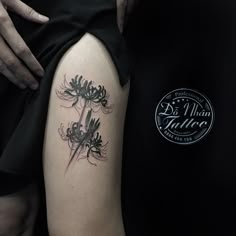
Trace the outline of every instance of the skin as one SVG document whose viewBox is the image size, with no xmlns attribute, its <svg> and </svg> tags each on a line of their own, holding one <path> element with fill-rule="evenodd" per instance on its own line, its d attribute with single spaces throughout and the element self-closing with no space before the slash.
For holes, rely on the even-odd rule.
<svg viewBox="0 0 236 236">
<path fill-rule="evenodd" d="M 42 24 L 47 22 L 49 20 L 47 17 L 43 16 L 35 11 L 24 3 L 19 0 L 0 0 L 0 61 L 0 73 L 6 77 L 13 83 L 19 87 L 23 89 L 29 87 L 32 89 L 38 89 L 38 84 L 34 76 L 43 77 L 44 70 L 16 30 L 8 14 L 8 11 L 12 11 L 15 12 L 27 20 Z M 24 62 L 26 66 L 23 65 Z"/>
<path fill-rule="evenodd" d="M 130 14 L 139 1 L 140 0 L 117 0 L 117 20 L 120 31 L 123 32 L 123 30 L 125 26 L 125 22 L 127 22 L 127 18 Z"/>
<path fill-rule="evenodd" d="M 101 43 L 91 35 L 86 36 L 78 43 L 63 57 L 55 75 L 50 104 L 44 147 L 44 171 L 46 186 L 48 221 L 50 236 L 71 235 L 80 235 L 125 236 L 121 213 L 120 192 L 122 145 L 124 118 L 128 97 L 129 85 L 121 88 L 116 70 L 110 57 Z M 97 155 L 87 147 L 86 152 L 88 158 L 83 159 L 79 147 L 70 163 L 70 148 L 59 131 L 61 124 L 65 125 L 75 120 L 77 123 L 80 116 L 75 109 L 58 109 L 63 101 L 55 91 L 60 89 L 65 73 L 70 79 L 78 74 L 84 76 L 86 80 L 93 81 L 94 86 L 104 86 L 110 96 L 108 102 L 115 107 L 104 114 L 103 109 L 92 113 L 91 119 L 99 119 L 100 124 L 97 130 L 102 138 L 101 154 L 106 151 L 107 155 Z M 36 89 L 34 75 L 43 76 L 42 68 L 16 30 L 7 12 L 12 10 L 29 20 L 40 23 L 48 22 L 48 18 L 41 15 L 18 0 L 0 0 L 0 72 L 18 87 Z M 23 231 L 22 236 L 31 236 L 37 211 L 37 195 L 31 186 L 25 194 L 25 190 L 14 195 L 0 198 L 0 215 L 5 221 L 0 224 L 0 236 L 14 236 Z M 118 20 L 121 31 L 123 27 L 125 14 L 119 14 L 125 10 L 124 5 L 118 5 Z M 54 150 L 50 138 L 53 133 L 56 137 Z M 87 62 L 93 62 L 91 68 L 87 68 Z M 77 63 L 75 67 L 71 67 L 71 60 Z M 83 118 L 86 118 L 89 111 L 88 107 Z M 50 164 L 58 162 L 58 168 Z M 96 138 L 95 132 L 90 138 Z M 28 224 L 22 224 L 22 220 Z M 85 125 L 84 119 L 81 124 Z M 24 62 L 24 66 L 20 61 Z"/>
<path fill-rule="evenodd" d="M 36 186 L 33 184 L 26 187 L 19 192 L 4 196 L 0 198 L 0 235 L 3 236 L 33 236 L 33 230 L 39 204 L 39 200 Z"/>
<path fill-rule="evenodd" d="M 0 68 L 0 74 L 3 74 L 7 79 L 20 88 L 24 89 L 28 87 L 34 90 L 38 88 L 38 83 L 35 77 L 43 77 L 44 71 L 42 67 L 22 38 L 16 30 L 13 23 L 8 15 L 8 11 L 12 11 L 16 13 L 26 19 L 37 23 L 42 24 L 46 23 L 49 19 L 48 17 L 44 16 L 37 12 L 29 6 L 19 0 L 0 0 Z M 117 0 L 117 20 L 120 31 L 122 32 L 123 30 L 126 19 L 125 19 L 129 14 L 135 5 L 138 0 Z"/>
<path fill-rule="evenodd" d="M 124 123 L 129 90 L 129 83 L 121 87 L 118 74 L 109 53 L 100 41 L 90 34 L 85 34 L 82 39 L 70 48 L 61 59 L 54 76 L 50 98 L 43 152 L 43 163 L 46 194 L 48 227 L 50 236 L 73 236 L 77 235 L 86 236 L 125 236 L 122 218 L 120 197 L 123 132 Z M 101 145 L 92 142 L 100 137 Z M 78 80 L 82 75 L 82 81 Z"/>
</svg>

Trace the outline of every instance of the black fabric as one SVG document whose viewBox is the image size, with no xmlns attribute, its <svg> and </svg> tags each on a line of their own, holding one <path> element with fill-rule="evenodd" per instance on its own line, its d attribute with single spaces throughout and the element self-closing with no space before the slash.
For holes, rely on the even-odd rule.
<svg viewBox="0 0 236 236">
<path fill-rule="evenodd" d="M 20 191 L 27 186 L 33 183 L 33 180 L 32 180 L 27 177 L 14 175 L 3 172 L 0 172 L 0 197 L 3 196 L 5 196 Z"/>
<path fill-rule="evenodd" d="M 92 34 L 102 41 L 109 52 L 117 68 L 120 78 L 120 82 L 122 86 L 127 82 L 129 72 L 128 59 L 125 46 L 124 41 L 119 32 L 116 20 L 116 4 L 115 0 L 59 0 L 53 1 L 41 0 L 24 1 L 38 11 L 50 17 L 50 21 L 44 25 L 40 25 L 29 22 L 16 15 L 10 14 L 17 29 L 45 69 L 45 74 L 44 78 L 40 79 L 40 88 L 37 92 L 27 89 L 23 91 L 17 88 L 13 85 L 5 78 L 1 75 L 0 82 L 1 116 L 0 117 L 1 127 L 0 150 L 0 169 L 4 172 L 31 177 L 39 173 L 41 169 L 42 150 L 44 133 L 49 98 L 53 75 L 56 67 L 60 59 L 69 47 L 75 43 L 87 32 Z"/>
<path fill-rule="evenodd" d="M 236 141 L 235 137 L 236 129 L 235 123 L 236 119 L 236 98 L 235 94 L 236 88 L 236 8 L 231 1 L 187 0 L 174 1 L 158 1 L 155 7 L 152 1 L 144 1 L 134 16 L 130 18 L 130 24 L 126 32 L 126 37 L 135 57 L 134 75 L 131 81 L 130 96 L 126 121 L 123 166 L 123 184 L 122 188 L 123 212 L 126 231 L 126 236 L 162 236 L 225 235 L 229 236 L 236 235 Z M 179 88 L 189 88 L 200 91 L 210 99 L 215 111 L 215 123 L 209 134 L 200 141 L 191 145 L 180 145 L 172 143 L 163 138 L 157 129 L 155 121 L 155 110 L 161 99 L 169 92 Z"/>
</svg>

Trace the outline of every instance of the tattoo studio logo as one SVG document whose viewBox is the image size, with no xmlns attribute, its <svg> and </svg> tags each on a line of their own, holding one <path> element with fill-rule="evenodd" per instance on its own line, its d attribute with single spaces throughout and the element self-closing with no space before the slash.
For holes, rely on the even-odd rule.
<svg viewBox="0 0 236 236">
<path fill-rule="evenodd" d="M 200 140 L 208 134 L 212 127 L 214 122 L 214 113 L 213 108 L 208 98 L 202 94 L 197 91 L 190 89 L 181 88 L 173 91 L 164 96 L 157 106 L 155 114 L 155 119 L 157 127 L 161 135 L 168 140 L 174 143 L 184 145 L 191 144 L 195 143 Z"/>
</svg>

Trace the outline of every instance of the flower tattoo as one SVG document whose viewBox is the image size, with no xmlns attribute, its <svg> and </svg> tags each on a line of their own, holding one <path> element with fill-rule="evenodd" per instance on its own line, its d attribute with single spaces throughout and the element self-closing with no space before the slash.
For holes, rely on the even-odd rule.
<svg viewBox="0 0 236 236">
<path fill-rule="evenodd" d="M 90 164 L 97 165 L 91 161 L 91 158 L 101 161 L 107 160 L 106 151 L 107 153 L 107 144 L 109 143 L 104 143 L 100 134 L 99 131 L 101 124 L 100 118 L 93 117 L 93 114 L 101 110 L 104 114 L 108 114 L 112 112 L 112 105 L 109 105 L 109 95 L 104 87 L 105 86 L 98 85 L 97 87 L 93 81 L 89 81 L 83 78 L 83 76 L 77 75 L 68 82 L 65 75 L 64 81 L 59 90 L 55 90 L 57 95 L 61 100 L 67 101 L 71 106 L 63 108 L 68 108 L 75 109 L 79 115 L 77 120 L 69 123 L 65 129 L 62 123 L 58 130 L 62 140 L 67 141 L 70 149 L 70 156 L 67 168 L 67 170 L 74 160 L 87 159 Z"/>
</svg>

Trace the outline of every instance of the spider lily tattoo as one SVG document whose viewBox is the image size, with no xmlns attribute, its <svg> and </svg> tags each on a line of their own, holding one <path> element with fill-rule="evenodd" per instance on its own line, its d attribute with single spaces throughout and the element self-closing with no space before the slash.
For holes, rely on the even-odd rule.
<svg viewBox="0 0 236 236">
<path fill-rule="evenodd" d="M 97 112 L 101 109 L 104 114 L 112 113 L 112 106 L 108 104 L 109 95 L 104 87 L 100 85 L 96 86 L 93 81 L 86 80 L 81 76 L 77 75 L 68 82 L 65 76 L 64 81 L 59 90 L 56 90 L 57 97 L 61 99 L 68 102 L 71 106 L 65 108 L 71 108 L 76 110 L 79 114 L 77 121 L 70 122 L 65 130 L 63 123 L 58 130 L 60 135 L 63 140 L 68 142 L 68 145 L 70 149 L 70 158 L 66 170 L 67 170 L 74 160 L 78 160 L 86 158 L 90 164 L 97 165 L 90 160 L 91 157 L 97 160 L 101 161 L 106 160 L 107 143 L 104 144 L 102 137 L 98 131 L 100 127 L 101 123 L 99 118 L 92 117 L 92 114 Z"/>
</svg>

